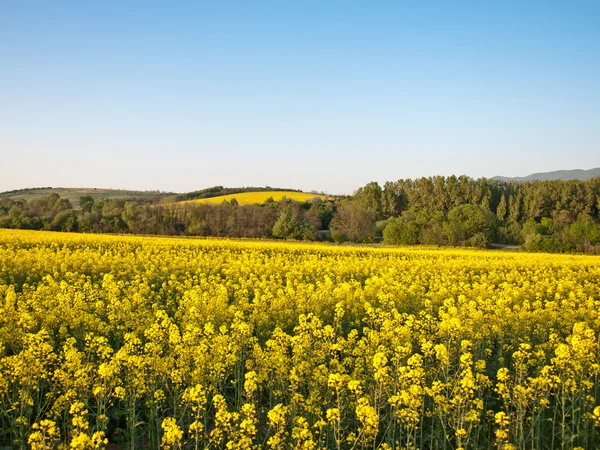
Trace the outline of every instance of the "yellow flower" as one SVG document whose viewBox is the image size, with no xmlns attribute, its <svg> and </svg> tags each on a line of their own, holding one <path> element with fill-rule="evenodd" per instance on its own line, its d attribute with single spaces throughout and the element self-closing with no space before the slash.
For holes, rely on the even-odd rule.
<svg viewBox="0 0 600 450">
<path fill-rule="evenodd" d="M 183 436 L 183 432 L 176 422 L 175 418 L 168 417 L 162 420 L 161 428 L 163 429 L 163 433 L 161 441 L 162 446 L 165 450 L 169 450 L 174 448 L 178 448 L 181 443 Z"/>
</svg>

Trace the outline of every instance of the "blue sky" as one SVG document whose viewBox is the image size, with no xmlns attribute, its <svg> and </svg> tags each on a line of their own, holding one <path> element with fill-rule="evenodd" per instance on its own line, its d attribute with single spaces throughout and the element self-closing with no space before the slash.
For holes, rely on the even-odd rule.
<svg viewBox="0 0 600 450">
<path fill-rule="evenodd" d="M 419 2 L 415 1 L 179 2 L 4 1 L 0 2 L 0 144 L 2 172 L 0 191 L 34 186 L 99 187 L 177 191 L 190 191 L 214 185 L 237 186 L 276 186 L 348 194 L 368 182 L 435 175 L 522 176 L 537 171 L 600 167 L 600 1 L 473 1 Z"/>
</svg>

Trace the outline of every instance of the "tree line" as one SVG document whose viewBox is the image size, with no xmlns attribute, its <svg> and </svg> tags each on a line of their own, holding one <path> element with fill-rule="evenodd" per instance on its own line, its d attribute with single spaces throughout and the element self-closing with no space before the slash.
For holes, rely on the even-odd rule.
<svg viewBox="0 0 600 450">
<path fill-rule="evenodd" d="M 357 190 L 353 196 L 299 202 L 286 199 L 277 202 L 270 200 L 261 205 L 240 205 L 233 201 L 220 204 L 184 203 L 161 204 L 158 200 L 80 197 L 80 210 L 56 193 L 32 201 L 0 199 L 0 227 L 68 231 L 230 237 L 269 238 L 308 240 L 326 239 L 338 242 L 379 242 L 394 245 L 459 245 L 487 247 L 493 244 L 519 245 L 528 250 L 559 252 L 582 252 L 600 254 L 600 178 L 584 181 L 543 181 L 523 182 L 474 179 L 464 176 L 435 177 L 400 180 L 380 185 L 374 181 Z M 194 196 L 210 196 L 229 189 L 218 187 L 196 192 Z"/>
<path fill-rule="evenodd" d="M 310 202 L 299 202 L 286 199 L 277 202 L 270 200 L 261 205 L 255 204 L 240 205 L 234 200 L 219 204 L 187 203 L 162 204 L 142 199 L 127 200 L 114 198 L 102 198 L 94 199 L 90 196 L 82 196 L 79 201 L 80 210 L 75 209 L 70 201 L 54 193 L 45 197 L 27 202 L 23 200 L 0 199 L 0 228 L 7 228 L 96 233 L 128 233 L 158 235 L 175 235 L 262 238 L 276 238 L 310 240 L 318 240 L 318 231 L 328 229 L 334 210 L 334 202 L 324 201 L 318 198 Z"/>
<path fill-rule="evenodd" d="M 584 181 L 535 181 L 529 182 L 499 181 L 482 178 L 474 180 L 465 176 L 433 177 L 385 183 L 382 189 L 377 183 L 370 183 L 358 190 L 345 207 L 368 218 L 376 224 L 372 233 L 379 233 L 387 244 L 467 245 L 478 247 L 487 247 L 493 243 L 519 245 L 528 250 L 540 251 L 600 253 L 600 178 Z M 353 214 L 345 213 L 332 223 L 332 233 L 356 239 L 356 233 L 348 233 L 344 219 Z M 362 229 L 360 239 L 370 239 Z"/>
</svg>

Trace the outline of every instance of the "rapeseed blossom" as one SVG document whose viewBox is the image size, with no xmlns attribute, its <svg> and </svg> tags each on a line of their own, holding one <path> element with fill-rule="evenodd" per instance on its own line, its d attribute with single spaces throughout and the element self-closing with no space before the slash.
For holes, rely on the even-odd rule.
<svg viewBox="0 0 600 450">
<path fill-rule="evenodd" d="M 466 449 L 593 448 L 600 446 L 600 260 L 596 257 L 444 249 L 343 247 L 319 244 L 132 237 L 0 230 L 0 439 L 0 446 L 40 449 L 100 449 L 116 443 L 120 448 L 321 449 L 462 448 Z"/>
</svg>

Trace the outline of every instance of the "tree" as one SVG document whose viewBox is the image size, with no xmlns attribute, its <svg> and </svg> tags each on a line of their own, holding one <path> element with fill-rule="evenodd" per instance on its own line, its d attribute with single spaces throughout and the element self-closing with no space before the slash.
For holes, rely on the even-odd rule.
<svg viewBox="0 0 600 450">
<path fill-rule="evenodd" d="M 322 211 L 323 201 L 318 197 L 311 201 L 310 208 L 306 211 L 305 216 L 305 220 L 315 227 L 316 230 L 321 230 L 323 227 L 323 219 L 322 221 L 323 209 Z"/>
<path fill-rule="evenodd" d="M 449 244 L 446 231 L 447 224 L 445 221 L 445 217 L 441 212 L 437 212 L 430 217 L 426 214 L 423 213 L 419 214 L 418 221 L 421 225 L 420 243 L 428 245 L 445 245 Z"/>
<path fill-rule="evenodd" d="M 93 207 L 94 201 L 93 197 L 89 195 L 85 195 L 85 196 L 80 197 L 79 202 L 82 213 L 89 213 L 91 212 Z"/>
<path fill-rule="evenodd" d="M 600 243 L 600 225 L 596 223 L 588 217 L 582 217 L 561 231 L 560 235 L 563 241 L 573 246 L 580 251 L 589 251 L 590 247 L 594 247 Z"/>
<path fill-rule="evenodd" d="M 273 227 L 272 233 L 274 237 L 286 239 L 299 239 L 314 240 L 316 237 L 316 228 L 312 225 L 294 214 L 291 207 L 287 207 L 280 215 Z"/>
<path fill-rule="evenodd" d="M 480 246 L 485 238 L 489 243 L 494 236 L 496 224 L 495 217 L 488 209 L 479 205 L 468 204 L 456 207 L 451 210 L 448 215 L 448 223 L 447 232 L 450 243 L 464 243 L 469 244 L 467 241 L 477 235 L 477 241 Z"/>
<path fill-rule="evenodd" d="M 358 242 L 368 242 L 374 240 L 374 228 L 376 221 L 376 217 L 374 212 L 362 204 L 355 201 L 346 201 L 341 203 L 331 223 L 331 230 L 332 238 L 337 242 L 349 241 Z"/>
<path fill-rule="evenodd" d="M 522 216 L 522 191 L 510 198 L 509 205 L 509 219 L 514 223 L 519 223 Z"/>
<path fill-rule="evenodd" d="M 72 209 L 67 209 L 58 213 L 54 218 L 51 224 L 51 229 L 54 231 L 64 231 L 71 232 L 77 230 L 77 217 L 75 213 Z"/>
<path fill-rule="evenodd" d="M 379 220 L 383 218 L 382 211 L 382 190 L 377 182 L 370 182 L 365 186 L 358 189 L 354 195 L 354 200 L 364 208 L 367 209 L 374 214 L 376 220 Z"/>
<path fill-rule="evenodd" d="M 523 247 L 528 250 L 535 251 L 558 252 L 568 251 L 572 249 L 571 245 L 567 242 L 561 241 L 555 233 L 555 225 L 553 220 L 549 218 L 543 218 L 538 224 L 533 217 L 527 220 L 522 229 L 522 233 Z"/>
<path fill-rule="evenodd" d="M 498 220 L 503 221 L 506 217 L 508 211 L 508 207 L 506 197 L 506 195 L 502 195 L 502 196 L 497 208 L 496 213 Z"/>
<path fill-rule="evenodd" d="M 399 215 L 402 209 L 401 198 L 395 191 L 392 183 L 386 182 L 383 189 L 381 199 L 381 214 L 384 219 L 395 217 Z"/>
<path fill-rule="evenodd" d="M 419 243 L 421 228 L 413 218 L 408 217 L 405 213 L 403 216 L 391 219 L 383 231 L 384 243 L 388 244 L 397 245 L 401 244 L 406 245 L 415 245 Z"/>
<path fill-rule="evenodd" d="M 285 239 L 289 238 L 295 233 L 296 225 L 296 218 L 294 217 L 289 209 L 287 209 L 281 213 L 278 219 L 275 223 L 273 227 L 272 233 L 274 237 Z"/>
</svg>

